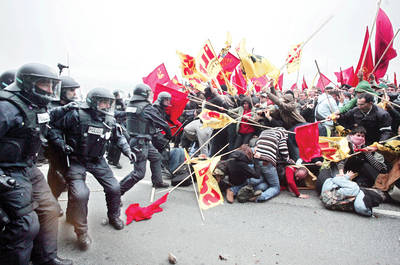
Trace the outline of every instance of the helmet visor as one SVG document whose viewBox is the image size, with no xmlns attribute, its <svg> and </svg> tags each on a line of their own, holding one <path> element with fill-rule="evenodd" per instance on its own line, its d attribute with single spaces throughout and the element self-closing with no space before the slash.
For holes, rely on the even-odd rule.
<svg viewBox="0 0 400 265">
<path fill-rule="evenodd" d="M 96 107 L 98 111 L 99 111 L 106 114 L 113 115 L 114 113 L 115 103 L 114 105 L 115 101 L 114 99 L 106 98 L 98 98 L 96 102 L 97 107 Z"/>
<path fill-rule="evenodd" d="M 65 94 L 64 96 L 66 100 L 70 102 L 75 101 L 82 101 L 83 98 L 82 95 L 81 91 L 79 87 L 75 87 L 73 88 L 64 88 L 65 90 Z"/>
<path fill-rule="evenodd" d="M 61 81 L 56 79 L 44 78 L 40 78 L 34 81 L 33 83 L 35 92 L 40 95 L 45 96 L 51 99 L 52 100 L 58 100 L 60 99 L 60 95 Z"/>
</svg>

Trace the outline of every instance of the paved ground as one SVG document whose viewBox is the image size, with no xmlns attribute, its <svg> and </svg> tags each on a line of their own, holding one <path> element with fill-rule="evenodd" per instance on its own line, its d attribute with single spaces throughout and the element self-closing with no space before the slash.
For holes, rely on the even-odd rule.
<svg viewBox="0 0 400 265">
<path fill-rule="evenodd" d="M 135 264 L 143 265 L 168 264 L 167 255 L 172 252 L 176 257 L 178 264 L 305 264 L 400 264 L 400 233 L 399 206 L 386 204 L 379 207 L 380 214 L 372 218 L 360 217 L 353 213 L 335 212 L 324 209 L 314 191 L 305 192 L 311 195 L 310 199 L 299 199 L 284 191 L 277 197 L 265 203 L 226 204 L 204 211 L 205 223 L 201 218 L 192 187 L 180 188 L 170 194 L 166 203 L 162 207 L 165 211 L 154 214 L 152 219 L 130 224 L 121 231 L 117 231 L 105 223 L 106 213 L 104 194 L 100 186 L 93 177 L 89 176 L 87 181 L 91 191 L 89 206 L 89 232 L 94 242 L 87 252 L 81 252 L 76 246 L 76 240 L 73 228 L 65 222 L 65 217 L 60 218 L 59 241 L 59 256 L 73 258 L 74 264 L 101 265 L 110 264 L 114 265 Z M 124 204 L 122 218 L 126 220 L 124 211 L 130 203 L 138 203 L 142 206 L 148 206 L 151 190 L 151 186 L 148 175 L 122 198 Z M 121 179 L 131 168 L 126 158 L 122 158 L 123 169 L 118 170 L 112 167 L 117 178 Z M 61 207 L 65 210 L 67 197 L 65 193 L 60 198 Z M 47 172 L 47 166 L 41 166 L 42 171 Z M 156 199 L 162 195 L 157 193 Z"/>
</svg>

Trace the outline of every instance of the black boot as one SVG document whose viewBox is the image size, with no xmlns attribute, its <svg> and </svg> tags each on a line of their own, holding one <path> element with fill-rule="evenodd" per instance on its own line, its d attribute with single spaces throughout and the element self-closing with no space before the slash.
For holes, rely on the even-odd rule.
<svg viewBox="0 0 400 265">
<path fill-rule="evenodd" d="M 92 242 L 92 241 L 88 234 L 87 233 L 83 233 L 81 234 L 77 234 L 78 245 L 81 250 L 87 250 Z"/>
<path fill-rule="evenodd" d="M 116 217 L 117 218 L 109 218 L 109 224 L 115 228 L 117 230 L 122 230 L 124 228 L 124 224 L 122 220 L 120 218 Z"/>
<path fill-rule="evenodd" d="M 158 188 L 165 188 L 169 187 L 169 184 L 164 182 L 161 182 L 157 183 L 153 183 L 153 187 Z"/>
</svg>

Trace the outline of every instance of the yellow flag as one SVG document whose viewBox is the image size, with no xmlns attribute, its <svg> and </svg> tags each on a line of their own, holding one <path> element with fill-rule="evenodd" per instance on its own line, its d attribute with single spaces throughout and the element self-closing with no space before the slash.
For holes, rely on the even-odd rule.
<svg viewBox="0 0 400 265">
<path fill-rule="evenodd" d="M 252 78 L 257 78 L 262 76 L 267 75 L 275 80 L 278 80 L 280 73 L 279 69 L 273 65 L 265 58 L 261 56 L 248 53 L 245 46 L 246 42 L 243 38 L 237 50 L 239 56 L 241 61 L 242 67 L 244 68 L 247 78 L 251 79 Z"/>
<path fill-rule="evenodd" d="M 301 50 L 302 43 L 300 43 L 296 45 L 293 45 L 289 51 L 288 56 L 286 60 L 287 65 L 287 71 L 290 75 L 290 73 L 298 71 L 300 67 L 300 64 L 302 49 Z"/>
<path fill-rule="evenodd" d="M 202 73 L 197 70 L 196 66 L 196 62 L 194 58 L 192 56 L 176 51 L 177 54 L 180 59 L 181 63 L 180 67 L 182 71 L 182 77 L 188 78 L 197 79 L 203 81 L 207 81 L 208 79 L 209 78 Z"/>
<path fill-rule="evenodd" d="M 199 202 L 201 209 L 205 210 L 214 207 L 223 203 L 223 197 L 220 190 L 217 182 L 212 175 L 212 173 L 214 170 L 221 157 L 222 156 L 218 156 L 213 158 L 202 161 L 193 166 L 195 173 L 197 181 L 199 193 Z"/>
<path fill-rule="evenodd" d="M 216 129 L 222 128 L 226 126 L 228 124 L 236 121 L 226 114 L 215 111 L 212 111 L 204 108 L 200 114 L 199 116 L 203 123 L 203 124 L 202 128 L 209 127 Z"/>
<path fill-rule="evenodd" d="M 319 145 L 321 149 L 322 156 L 329 161 L 338 162 L 348 157 L 350 152 L 350 149 L 346 137 L 319 137 Z"/>
<path fill-rule="evenodd" d="M 215 78 L 222 69 L 222 68 L 217 56 L 214 51 L 210 41 L 208 39 L 200 51 L 197 58 L 197 67 L 203 74 L 207 75 L 211 78 Z"/>
</svg>

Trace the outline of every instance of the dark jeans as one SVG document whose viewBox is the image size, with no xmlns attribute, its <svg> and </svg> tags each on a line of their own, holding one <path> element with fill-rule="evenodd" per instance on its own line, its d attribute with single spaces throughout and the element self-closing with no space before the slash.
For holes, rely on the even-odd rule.
<svg viewBox="0 0 400 265">
<path fill-rule="evenodd" d="M 250 139 L 255 135 L 252 133 L 248 134 L 244 134 L 238 133 L 235 140 L 234 149 L 238 148 L 239 147 L 243 144 L 249 144 Z"/>
<path fill-rule="evenodd" d="M 103 157 L 102 158 L 87 162 L 83 161 L 79 161 L 75 158 L 71 158 L 71 165 L 67 173 L 68 193 L 67 219 L 74 223 L 75 231 L 78 234 L 86 233 L 88 229 L 87 226 L 88 204 L 89 196 L 90 192 L 85 182 L 86 178 L 86 171 L 90 172 L 96 179 L 104 189 L 106 200 L 108 218 L 116 218 L 120 216 L 120 203 L 121 201 L 120 186 L 109 166 Z"/>
</svg>

